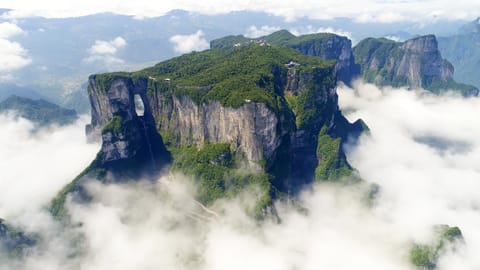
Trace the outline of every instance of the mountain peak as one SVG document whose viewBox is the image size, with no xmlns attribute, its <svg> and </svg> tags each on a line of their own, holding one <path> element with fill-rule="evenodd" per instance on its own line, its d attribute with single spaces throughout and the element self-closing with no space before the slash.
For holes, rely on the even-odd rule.
<svg viewBox="0 0 480 270">
<path fill-rule="evenodd" d="M 358 43 L 353 50 L 356 63 L 360 65 L 363 78 L 368 82 L 374 83 L 380 86 L 388 85 L 395 87 L 406 86 L 410 88 L 423 88 L 435 92 L 439 92 L 451 89 L 456 90 L 467 96 L 478 94 L 478 89 L 472 86 L 458 83 L 453 80 L 454 69 L 452 64 L 443 58 L 438 48 L 438 43 L 435 35 L 425 35 L 408 40 L 404 42 L 396 42 L 383 39 L 368 38 Z"/>
<path fill-rule="evenodd" d="M 421 36 L 413 38 L 408 40 L 403 43 L 403 48 L 404 48 L 413 52 L 420 53 L 433 53 L 438 52 L 438 43 L 436 37 L 433 35 L 424 35 L 426 36 Z"/>
</svg>

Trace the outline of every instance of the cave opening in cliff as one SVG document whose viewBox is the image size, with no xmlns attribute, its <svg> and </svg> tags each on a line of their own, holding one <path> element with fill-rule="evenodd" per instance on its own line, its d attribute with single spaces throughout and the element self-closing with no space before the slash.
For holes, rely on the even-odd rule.
<svg viewBox="0 0 480 270">
<path fill-rule="evenodd" d="M 134 97 L 135 111 L 138 117 L 139 116 L 144 116 L 145 108 L 144 103 L 142 98 L 139 94 L 135 94 Z"/>
</svg>

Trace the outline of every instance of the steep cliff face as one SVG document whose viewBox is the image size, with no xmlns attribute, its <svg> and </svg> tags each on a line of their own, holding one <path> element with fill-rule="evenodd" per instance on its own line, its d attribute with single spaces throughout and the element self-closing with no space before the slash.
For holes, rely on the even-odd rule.
<svg viewBox="0 0 480 270">
<path fill-rule="evenodd" d="M 279 120 L 275 113 L 267 107 L 264 103 L 248 102 L 238 108 L 224 107 L 217 100 L 200 106 L 196 104 L 187 96 L 182 96 L 178 97 L 174 96 L 170 103 L 157 103 L 158 107 L 164 109 L 156 115 L 158 124 L 165 133 L 170 133 L 173 139 L 181 145 L 195 144 L 196 146 L 200 146 L 207 142 L 216 143 L 223 142 L 227 142 L 231 143 L 233 148 L 241 152 L 250 163 L 253 167 L 256 161 L 266 159 L 270 159 L 279 145 L 282 132 L 277 130 L 279 124 Z"/>
<path fill-rule="evenodd" d="M 316 56 L 326 60 L 336 60 L 335 69 L 338 80 L 350 85 L 352 80 L 360 74 L 360 68 L 355 63 L 352 51 L 352 46 L 351 42 L 348 38 L 329 33 L 321 33 L 298 36 L 298 37 L 285 30 L 280 30 L 269 35 L 253 39 L 247 38 L 243 36 L 229 36 L 219 39 L 211 41 L 210 46 L 212 48 L 232 49 L 241 46 L 256 44 L 283 46 L 292 48 L 306 55 Z"/>
<path fill-rule="evenodd" d="M 206 204 L 226 194 L 239 191 L 244 185 L 255 184 L 260 186 L 264 195 L 260 201 L 267 206 L 276 192 L 297 191 L 305 184 L 315 180 L 338 180 L 353 173 L 343 151 L 343 144 L 350 138 L 357 136 L 364 129 L 361 121 L 351 125 L 339 112 L 334 63 L 315 57 L 306 56 L 292 49 L 266 46 L 247 46 L 234 50 L 212 50 L 189 54 L 160 63 L 153 67 L 135 73 L 117 73 L 94 75 L 89 78 L 89 93 L 92 106 L 92 122 L 87 127 L 87 134 L 91 139 L 102 138 L 102 148 L 93 164 L 84 172 L 54 200 L 50 211 L 57 215 L 64 211 L 62 207 L 67 193 L 76 190 L 82 192 L 79 183 L 86 174 L 105 180 L 116 180 L 131 176 L 131 169 L 151 171 L 159 163 L 164 164 L 168 156 L 163 140 L 173 154 L 173 167 L 195 177 L 199 182 L 199 198 Z M 143 103 L 140 107 L 135 102 L 135 97 Z M 319 143 L 327 145 L 319 148 Z"/>
<path fill-rule="evenodd" d="M 90 81 L 90 96 L 92 100 L 92 121 L 87 127 L 87 136 L 92 140 L 102 138 L 101 158 L 103 162 L 132 158 L 143 147 L 147 147 L 145 137 L 142 132 L 143 122 L 147 122 L 150 130 L 158 128 L 171 142 L 178 146 L 187 145 L 193 145 L 200 147 L 207 142 L 212 143 L 229 142 L 235 150 L 241 152 L 249 162 L 252 168 L 256 167 L 258 161 L 270 158 L 279 144 L 281 134 L 277 134 L 279 120 L 276 114 L 263 103 L 249 101 L 237 108 L 223 106 L 219 101 L 214 100 L 206 104 L 196 104 L 189 95 L 172 95 L 161 93 L 161 87 L 147 93 L 147 85 L 159 85 L 155 79 L 149 78 L 142 78 L 135 80 L 127 76 L 117 76 L 112 80 L 111 85 L 106 91 L 99 86 L 104 83 L 97 81 L 97 76 L 91 76 Z M 145 111 L 142 117 L 137 116 L 133 97 L 136 93 L 143 97 Z M 161 82 L 165 87 L 170 88 L 169 84 Z M 153 151 L 157 152 L 157 148 L 153 146 Z"/>
<path fill-rule="evenodd" d="M 449 89 L 459 90 L 466 95 L 477 95 L 479 91 L 475 87 L 457 83 L 453 80 L 454 66 L 441 56 L 435 36 L 429 35 L 408 40 L 402 43 L 382 38 L 378 39 L 370 38 L 365 39 L 355 46 L 353 50 L 356 62 L 361 66 L 361 72 L 364 79 L 368 82 L 374 83 L 381 86 L 388 85 L 396 87 L 403 86 L 408 86 L 412 88 L 422 88 L 436 92 Z"/>
<path fill-rule="evenodd" d="M 340 113 L 335 88 L 335 69 L 332 64 L 304 56 L 287 49 L 256 46 L 232 51 L 210 51 L 203 53 L 196 53 L 165 62 L 138 73 L 97 75 L 90 78 L 90 94 L 92 105 L 92 122 L 87 129 L 90 137 L 102 136 L 102 161 L 132 157 L 144 140 L 141 135 L 133 131 L 115 136 L 115 123 L 127 130 L 126 123 L 138 122 L 133 97 L 136 93 L 144 102 L 145 112 L 142 118 L 156 126 L 166 142 L 177 147 L 192 145 L 200 148 L 206 143 L 229 143 L 234 153 L 243 157 L 251 169 L 272 171 L 278 169 L 278 160 L 282 159 L 288 163 L 282 165 L 289 167 L 290 175 L 306 176 L 306 171 L 311 177 L 319 161 L 316 154 L 317 139 L 321 128 L 325 126 L 332 137 L 346 139 L 352 132 L 361 130 L 361 124 L 350 125 Z M 202 59 L 195 64 L 204 65 L 205 69 L 183 66 L 183 62 L 193 62 L 192 58 Z M 287 149 L 290 154 L 288 159 L 279 155 L 279 149 Z M 245 73 L 235 79 L 240 70 Z M 309 170 L 296 170 L 307 166 Z"/>
<path fill-rule="evenodd" d="M 338 80 L 350 85 L 352 80 L 360 74 L 360 67 L 356 65 L 354 60 L 351 41 L 345 37 L 332 34 L 325 33 L 321 34 L 316 34 L 301 36 L 296 39 L 291 40 L 287 46 L 295 49 L 306 55 L 318 56 L 326 60 L 336 60 L 335 68 Z"/>
<path fill-rule="evenodd" d="M 161 136 L 157 133 L 155 122 L 148 102 L 142 102 L 147 100 L 145 91 L 146 85 L 146 80 L 139 80 L 136 84 L 130 79 L 125 78 L 113 80 L 107 89 L 104 84 L 98 84 L 95 74 L 89 78 L 89 86 L 88 90 L 91 104 L 92 121 L 86 128 L 87 137 L 91 140 L 99 139 L 101 136 L 102 144 L 101 150 L 97 158 L 98 164 L 107 169 L 115 165 L 120 161 L 130 161 L 128 163 L 140 171 L 144 170 L 154 172 L 159 171 L 161 167 L 170 161 L 169 155 L 165 148 Z M 141 105 L 135 104 L 135 95 L 141 101 Z M 139 116 L 138 106 L 142 107 L 142 114 Z"/>
</svg>

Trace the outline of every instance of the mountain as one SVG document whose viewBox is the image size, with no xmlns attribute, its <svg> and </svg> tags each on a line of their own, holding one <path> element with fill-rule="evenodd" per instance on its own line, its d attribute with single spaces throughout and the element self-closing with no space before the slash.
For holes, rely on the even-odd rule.
<svg viewBox="0 0 480 270">
<path fill-rule="evenodd" d="M 47 98 L 40 94 L 37 90 L 27 87 L 18 86 L 18 85 L 10 83 L 0 83 L 0 101 L 2 101 L 13 95 L 24 97 L 32 99 L 45 99 Z"/>
<path fill-rule="evenodd" d="M 478 88 L 480 88 L 480 78 L 478 75 L 478 71 L 480 68 L 480 28 L 479 17 L 477 19 L 463 26 L 456 35 L 441 37 L 438 38 L 439 48 L 443 56 L 447 58 L 455 67 L 455 73 L 454 78 L 459 81 L 474 85 Z"/>
<path fill-rule="evenodd" d="M 384 24 L 370 22 L 358 23 L 348 18 L 339 18 L 319 20 L 300 18 L 294 21 L 287 21 L 282 17 L 262 12 L 239 11 L 224 14 L 208 15 L 179 10 L 173 10 L 162 16 L 141 18 L 109 13 L 102 13 L 70 18 L 56 18 L 28 17 L 20 19 L 10 19 L 7 14 L 10 10 L 0 8 L 0 23 L 8 22 L 13 23 L 22 29 L 23 33 L 10 38 L 11 41 L 16 42 L 25 49 L 25 57 L 31 60 L 31 64 L 9 74 L 10 82 L 18 85 L 27 86 L 33 89 L 43 89 L 40 93 L 48 99 L 62 106 L 74 109 L 82 113 L 88 100 L 85 96 L 80 103 L 77 95 L 69 95 L 74 92 L 84 92 L 81 86 L 89 74 L 103 72 L 138 70 L 183 53 L 175 51 L 175 44 L 169 39 L 177 34 L 187 36 L 202 31 L 201 40 L 207 41 L 236 33 L 241 33 L 250 36 L 264 35 L 265 29 L 288 29 L 294 33 L 301 34 L 331 31 L 348 34 L 352 40 L 359 40 L 368 36 L 384 36 L 401 30 L 415 34 L 433 33 L 447 35 L 456 31 L 463 21 L 453 21 L 437 20 L 420 28 L 416 22 L 403 22 Z M 124 46 L 116 47 L 112 43 L 118 36 L 125 40 Z M 109 50 L 95 54 L 95 46 L 108 46 Z"/>
<path fill-rule="evenodd" d="M 362 120 L 351 125 L 339 111 L 334 63 L 316 57 L 306 56 L 292 49 L 273 46 L 255 46 L 243 46 L 234 50 L 215 49 L 187 54 L 158 64 L 153 67 L 131 73 L 109 73 L 90 76 L 88 89 L 91 103 L 92 121 L 87 127 L 89 139 L 102 138 L 102 148 L 95 161 L 54 199 L 51 210 L 54 215 L 64 215 L 63 204 L 66 194 L 73 191 L 82 194 L 81 184 L 89 175 L 104 181 L 119 181 L 131 179 L 142 169 L 159 172 L 170 159 L 169 152 L 173 155 L 172 168 L 194 177 L 199 182 L 198 199 L 207 204 L 228 194 L 232 195 L 249 186 L 259 186 L 262 195 L 258 202 L 257 213 L 264 211 L 279 194 L 298 191 L 302 187 L 315 179 L 319 181 L 349 180 L 356 179 L 355 172 L 346 159 L 343 146 L 348 140 L 355 139 L 364 128 Z"/>
<path fill-rule="evenodd" d="M 452 64 L 443 58 L 438 48 L 438 43 L 435 36 L 431 35 L 427 35 L 411 39 L 404 42 L 397 42 L 383 38 L 368 38 L 361 41 L 353 48 L 353 52 L 356 63 L 361 66 L 361 73 L 364 80 L 382 86 L 387 85 L 395 87 L 406 86 L 413 88 L 423 88 L 437 93 L 449 89 L 459 90 L 462 94 L 469 96 L 472 95 L 478 95 L 478 89 L 472 86 L 455 82 L 453 78 L 454 69 Z"/>
<path fill-rule="evenodd" d="M 351 41 L 346 37 L 341 36 L 329 33 L 321 33 L 298 36 L 298 37 L 285 30 L 280 30 L 269 35 L 256 38 L 247 38 L 241 35 L 235 36 L 230 36 L 210 41 L 210 48 L 232 49 L 239 46 L 243 46 L 253 44 L 267 44 L 292 48 L 306 55 L 317 56 L 323 59 L 336 61 L 335 68 L 338 80 L 350 85 L 353 78 L 359 74 L 359 67 L 355 65 L 354 58 L 353 58 Z"/>
<path fill-rule="evenodd" d="M 74 121 L 78 119 L 77 113 L 73 110 L 65 109 L 57 105 L 41 99 L 35 100 L 23 97 L 13 95 L 0 103 L 0 112 L 14 111 L 19 116 L 27 119 L 42 126 L 45 125 L 55 124 L 64 125 L 73 123 Z"/>
</svg>

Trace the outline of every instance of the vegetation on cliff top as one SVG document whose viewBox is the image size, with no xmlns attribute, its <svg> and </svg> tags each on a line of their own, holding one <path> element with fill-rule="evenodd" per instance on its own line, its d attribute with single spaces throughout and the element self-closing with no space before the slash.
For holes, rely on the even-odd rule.
<svg viewBox="0 0 480 270">
<path fill-rule="evenodd" d="M 93 90 L 102 91 L 109 91 L 113 82 L 120 79 L 129 87 L 139 87 L 145 89 L 148 98 L 160 98 L 168 102 L 173 95 L 178 97 L 186 95 L 199 105 L 215 100 L 228 107 L 237 107 L 250 102 L 264 103 L 282 119 L 284 128 L 292 132 L 300 128 L 312 136 L 305 136 L 314 149 L 317 144 L 317 138 L 320 128 L 332 119 L 332 115 L 338 110 L 335 94 L 331 92 L 335 85 L 334 61 L 326 61 L 317 57 L 307 56 L 288 48 L 254 45 L 228 50 L 216 49 L 191 53 L 159 63 L 153 67 L 131 73 L 122 72 L 93 75 L 90 79 L 90 94 L 94 95 Z M 209 204 L 219 198 L 232 196 L 247 188 L 251 187 L 260 192 L 254 211 L 254 215 L 264 212 L 281 190 L 282 185 L 277 181 L 286 175 L 277 175 L 280 170 L 270 170 L 278 160 L 258 161 L 263 170 L 252 172 L 246 172 L 240 169 L 245 161 L 241 153 L 235 152 L 228 143 L 205 143 L 202 147 L 192 144 L 179 145 L 169 142 L 168 130 L 161 132 L 173 156 L 173 168 L 193 177 L 198 183 L 198 198 L 202 203 Z M 66 187 L 52 203 L 51 210 L 54 215 L 63 215 L 66 194 L 78 187 L 78 180 L 86 174 L 82 173 L 71 185 Z M 327 154 L 323 148 L 318 151 L 322 155 L 321 164 L 326 160 L 344 160 L 345 156 L 334 156 L 341 154 L 340 138 L 336 140 L 328 135 L 321 142 L 338 144 L 337 150 Z M 118 133 L 124 124 L 119 117 L 113 117 L 103 129 L 103 132 Z M 299 89 L 284 91 L 289 78 L 289 69 L 295 69 L 294 73 L 301 82 Z M 94 162 L 86 172 L 102 167 Z M 284 152 L 288 155 L 290 145 L 286 143 Z M 328 172 L 329 180 L 333 180 L 333 172 Z M 327 167 L 333 170 L 333 165 L 329 163 Z M 282 164 L 286 168 L 292 164 Z M 348 164 L 345 159 L 342 164 Z"/>
<path fill-rule="evenodd" d="M 328 181 L 348 179 L 350 181 L 355 181 L 360 179 L 354 175 L 353 176 L 354 170 L 346 160 L 345 154 L 342 150 L 341 138 L 332 138 L 327 132 L 327 128 L 325 125 L 320 131 L 318 138 L 317 152 L 317 156 L 319 160 L 319 164 L 315 171 L 315 179 L 318 181 Z"/>
<path fill-rule="evenodd" d="M 318 58 L 306 56 L 292 49 L 267 46 L 248 46 L 232 50 L 213 49 L 201 52 L 194 52 L 159 63 L 153 67 L 132 73 L 112 73 L 97 75 L 95 79 L 104 89 L 108 90 L 113 80 L 118 77 L 131 78 L 134 82 L 142 78 L 148 78 L 151 83 L 150 88 L 161 88 L 165 91 L 178 96 L 187 95 L 199 104 L 206 103 L 216 100 L 229 107 L 238 107 L 250 101 L 264 103 L 272 109 L 278 111 L 281 104 L 285 100 L 275 98 L 283 95 L 283 80 L 288 69 L 287 64 L 291 61 L 301 64 L 294 68 L 300 73 L 311 73 L 317 70 L 330 70 L 335 62 L 325 61 Z M 336 80 L 332 76 L 331 80 Z"/>
<path fill-rule="evenodd" d="M 462 233 L 458 227 L 451 227 L 447 225 L 439 225 L 434 228 L 435 232 L 435 238 L 432 243 L 426 244 L 414 244 L 410 250 L 409 256 L 410 262 L 414 265 L 419 269 L 432 270 L 436 268 L 437 262 L 441 255 L 446 252 L 450 249 L 454 249 L 456 244 L 463 242 L 463 237 Z"/>
<path fill-rule="evenodd" d="M 271 34 L 257 38 L 248 38 L 241 35 L 233 36 L 228 36 L 211 41 L 210 46 L 213 50 L 215 48 L 226 49 L 230 49 L 235 48 L 241 46 L 255 44 L 260 44 L 265 42 L 270 45 L 295 48 L 304 44 L 315 42 L 321 43 L 321 42 L 330 38 L 337 35 L 330 33 L 318 33 L 296 36 L 286 30 L 280 30 Z M 321 46 L 325 49 L 327 49 L 325 45 L 325 47 Z"/>
<path fill-rule="evenodd" d="M 233 197 L 246 188 L 251 188 L 258 192 L 254 208 L 250 209 L 255 216 L 261 217 L 266 208 L 272 204 L 272 198 L 274 195 L 274 189 L 271 185 L 270 181 L 271 176 L 263 172 L 248 172 L 241 168 L 241 158 L 233 153 L 229 143 L 206 143 L 201 147 L 191 146 L 187 146 L 171 149 L 174 156 L 173 166 L 173 170 L 178 170 L 196 179 L 197 183 L 197 199 L 204 204 L 211 204 L 216 200 L 223 197 Z"/>
</svg>

